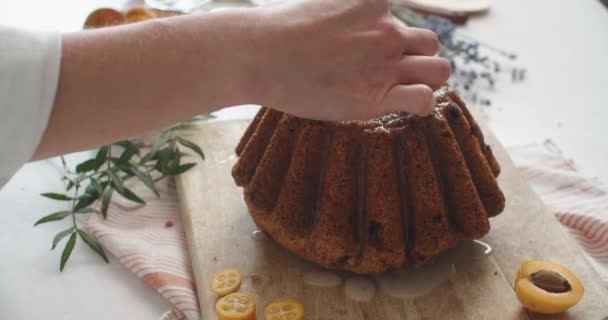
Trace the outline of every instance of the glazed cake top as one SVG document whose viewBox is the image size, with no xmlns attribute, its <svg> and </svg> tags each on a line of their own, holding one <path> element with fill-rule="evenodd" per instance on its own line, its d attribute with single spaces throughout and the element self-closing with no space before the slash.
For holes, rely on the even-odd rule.
<svg viewBox="0 0 608 320">
<path fill-rule="evenodd" d="M 344 129 L 363 130 L 367 131 L 384 130 L 390 131 L 390 129 L 401 127 L 417 119 L 424 118 L 407 112 L 396 112 L 377 118 L 365 121 L 358 121 L 360 120 L 332 123 L 334 127 Z M 434 98 L 436 102 L 435 108 L 432 115 L 433 116 L 440 118 L 442 117 L 441 110 L 451 102 L 449 94 L 451 90 L 448 86 L 443 86 L 434 92 Z"/>
</svg>

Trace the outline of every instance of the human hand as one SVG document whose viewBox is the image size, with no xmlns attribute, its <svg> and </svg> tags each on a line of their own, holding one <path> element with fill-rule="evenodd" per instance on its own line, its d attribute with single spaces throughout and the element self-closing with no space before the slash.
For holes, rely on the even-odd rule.
<svg viewBox="0 0 608 320">
<path fill-rule="evenodd" d="M 430 31 L 406 27 L 399 24 L 391 17 L 388 0 L 343 0 L 339 1 L 310 0 L 293 2 L 261 9 L 261 18 L 252 30 L 253 54 L 249 63 L 251 76 L 259 93 L 257 98 L 261 104 L 301 117 L 325 120 L 369 119 L 396 111 L 404 111 L 422 115 L 430 114 L 433 104 L 432 91 L 446 82 L 450 74 L 450 66 L 447 60 L 432 56 L 438 51 L 439 43 L 436 35 Z"/>
<path fill-rule="evenodd" d="M 449 78 L 450 67 L 447 61 L 433 56 L 438 49 L 438 39 L 432 32 L 397 25 L 390 16 L 388 0 L 303 0 L 274 6 L 152 20 L 135 24 L 63 35 L 59 82 L 49 123 L 34 158 L 39 159 L 84 149 L 124 139 L 227 106 L 251 103 L 261 104 L 301 117 L 325 120 L 368 119 L 396 111 L 404 111 L 425 115 L 432 110 L 432 89 L 442 85 Z"/>
</svg>

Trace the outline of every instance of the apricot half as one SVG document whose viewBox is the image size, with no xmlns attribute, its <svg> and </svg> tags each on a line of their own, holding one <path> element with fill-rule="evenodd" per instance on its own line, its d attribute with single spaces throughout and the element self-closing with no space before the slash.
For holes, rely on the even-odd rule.
<svg viewBox="0 0 608 320">
<path fill-rule="evenodd" d="M 101 8 L 97 9 L 90 13 L 86 19 L 84 26 L 86 29 L 95 28 L 99 28 L 103 27 L 123 24 L 126 20 L 124 15 L 119 11 L 109 8 Z"/>
<path fill-rule="evenodd" d="M 151 11 L 146 9 L 146 8 L 140 6 L 136 6 L 131 8 L 127 11 L 125 15 L 127 22 L 131 23 L 136 22 L 147 20 L 155 18 L 155 14 Z"/>
<path fill-rule="evenodd" d="M 536 260 L 531 260 L 523 263 L 518 270 L 515 282 L 515 291 L 519 300 L 525 308 L 531 311 L 543 314 L 557 314 L 565 311 L 577 304 L 583 296 L 584 292 L 583 284 L 580 281 L 570 270 L 558 264 L 546 261 Z"/>
</svg>

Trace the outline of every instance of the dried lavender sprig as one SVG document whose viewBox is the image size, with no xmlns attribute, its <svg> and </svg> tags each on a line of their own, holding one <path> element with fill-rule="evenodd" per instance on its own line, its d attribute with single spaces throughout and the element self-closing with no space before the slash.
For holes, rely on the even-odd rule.
<svg viewBox="0 0 608 320">
<path fill-rule="evenodd" d="M 518 58 L 515 54 L 499 49 L 460 33 L 456 32 L 457 26 L 449 20 L 441 17 L 431 15 L 426 17 L 398 4 L 391 3 L 393 15 L 410 26 L 424 28 L 434 31 L 438 36 L 440 43 L 439 55 L 449 60 L 452 66 L 453 74 L 449 82 L 454 87 L 462 92 L 465 97 L 473 102 L 485 105 L 490 105 L 491 101 L 479 92 L 493 89 L 501 76 L 509 75 L 512 82 L 519 82 L 525 80 L 526 70 L 522 68 L 513 66 L 513 61 Z"/>
</svg>

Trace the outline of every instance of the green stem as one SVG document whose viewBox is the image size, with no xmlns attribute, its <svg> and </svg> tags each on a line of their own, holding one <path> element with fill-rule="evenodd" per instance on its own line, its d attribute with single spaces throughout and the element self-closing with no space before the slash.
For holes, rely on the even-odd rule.
<svg viewBox="0 0 608 320">
<path fill-rule="evenodd" d="M 111 144 L 108 149 L 108 158 L 107 162 L 108 176 L 108 185 L 111 185 L 112 183 L 112 179 L 110 174 L 109 174 L 112 170 L 112 160 L 111 162 L 112 154 L 112 148 Z M 116 183 L 118 183 L 117 181 Z M 118 175 L 118 172 L 117 173 Z"/>
<path fill-rule="evenodd" d="M 63 166 L 65 175 L 67 176 L 68 172 L 69 173 L 66 160 L 64 156 L 62 156 L 64 155 L 60 156 L 61 161 Z"/>
<path fill-rule="evenodd" d="M 108 148 L 108 156 L 107 165 L 108 171 L 111 171 L 111 166 L 112 160 L 111 162 L 112 157 L 112 153 L 111 144 Z"/>
<path fill-rule="evenodd" d="M 74 190 L 74 196 L 72 202 L 72 211 L 71 209 L 72 219 L 73 225 L 75 230 L 78 230 L 78 227 L 76 221 L 76 214 L 74 208 L 76 207 L 76 203 L 78 195 L 78 192 L 80 188 L 80 184 L 76 184 Z"/>
</svg>

